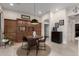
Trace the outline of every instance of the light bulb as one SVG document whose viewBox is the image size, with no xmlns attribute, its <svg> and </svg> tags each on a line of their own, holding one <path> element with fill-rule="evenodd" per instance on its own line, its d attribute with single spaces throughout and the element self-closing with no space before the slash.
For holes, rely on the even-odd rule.
<svg viewBox="0 0 79 59">
<path fill-rule="evenodd" d="M 14 4 L 12 3 L 10 3 L 10 6 L 14 6 Z"/>
</svg>

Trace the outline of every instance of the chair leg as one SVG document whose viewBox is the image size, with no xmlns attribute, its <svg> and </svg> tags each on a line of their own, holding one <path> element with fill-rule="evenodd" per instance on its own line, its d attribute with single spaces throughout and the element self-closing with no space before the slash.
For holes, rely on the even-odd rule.
<svg viewBox="0 0 79 59">
<path fill-rule="evenodd" d="M 44 41 L 44 50 L 46 50 L 46 45 Z"/>
<path fill-rule="evenodd" d="M 4 43 L 5 49 L 6 47 L 6 43 Z"/>
<path fill-rule="evenodd" d="M 30 49 L 31 48 L 26 49 L 28 50 L 27 53 L 27 57 L 29 55 Z"/>
<path fill-rule="evenodd" d="M 42 46 L 40 46 L 40 45 L 39 43 L 39 47 L 44 47 L 45 48 L 39 50 L 46 50 L 46 45 L 44 41 Z"/>
<path fill-rule="evenodd" d="M 36 57 L 38 54 L 39 46 L 36 46 Z"/>
<path fill-rule="evenodd" d="M 22 43 L 22 49 L 23 47 L 23 41 Z"/>
</svg>

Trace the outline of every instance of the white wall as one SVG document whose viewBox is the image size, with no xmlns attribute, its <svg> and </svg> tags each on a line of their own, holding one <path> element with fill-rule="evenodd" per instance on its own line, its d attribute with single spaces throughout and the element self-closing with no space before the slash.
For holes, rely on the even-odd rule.
<svg viewBox="0 0 79 59">
<path fill-rule="evenodd" d="M 79 5 L 78 7 L 77 5 L 78 9 L 76 13 L 73 11 L 75 7 L 74 5 L 73 7 L 67 8 L 67 14 L 68 16 L 72 16 L 78 14 L 79 14 Z"/>
<path fill-rule="evenodd" d="M 1 12 L 1 5 L 0 7 L 0 14 Z"/>
<path fill-rule="evenodd" d="M 75 40 L 75 24 L 78 24 L 79 22 L 79 16 L 74 16 L 79 14 L 79 10 L 78 8 L 78 12 L 76 13 L 73 12 L 73 8 L 75 7 L 72 7 L 67 10 L 67 15 L 72 18 L 69 18 L 69 22 L 70 20 L 69 25 L 70 26 L 69 30 L 70 28 L 69 32 L 69 36 L 70 40 Z M 79 54 L 79 44 L 78 42 L 78 56 Z M 78 41 L 79 42 L 79 41 L 78 38 L 76 38 Z M 79 5 L 78 7 L 79 8 Z"/>
<path fill-rule="evenodd" d="M 0 7 L 1 19 L 1 39 L 3 39 L 4 35 L 3 36 L 4 30 L 4 23 L 3 12 L 1 7 Z"/>
<path fill-rule="evenodd" d="M 55 13 L 54 12 L 54 17 L 53 24 L 54 26 L 56 22 L 59 22 L 59 20 L 64 20 L 64 25 L 63 26 L 59 26 L 58 31 L 61 31 L 63 34 L 62 39 L 63 37 L 63 43 L 66 44 L 68 39 L 68 20 L 67 16 L 66 11 L 67 10 L 64 9 L 60 10 Z"/>
<path fill-rule="evenodd" d="M 16 20 L 16 18 L 21 18 L 21 17 L 20 13 L 12 11 L 4 10 L 3 11 L 5 20 L 6 19 L 11 19 Z"/>
<path fill-rule="evenodd" d="M 67 23 L 69 23 L 68 32 L 69 41 L 74 41 L 75 39 L 75 19 L 69 18 L 69 22 Z"/>
<path fill-rule="evenodd" d="M 75 40 L 75 24 L 79 23 L 79 16 L 74 16 L 79 14 L 79 9 L 76 11 L 78 12 L 74 12 L 73 10 L 75 7 L 74 6 L 67 9 L 67 15 L 69 18 L 68 25 L 69 23 L 68 31 L 69 29 L 68 34 L 69 40 Z M 78 7 L 79 8 L 79 6 L 76 7 Z"/>
<path fill-rule="evenodd" d="M 44 21 L 48 19 L 49 21 L 50 17 L 49 19 L 50 15 L 50 13 L 45 14 L 44 17 L 43 15 L 41 19 L 42 23 L 42 36 L 44 36 L 44 26 L 45 22 Z"/>
<path fill-rule="evenodd" d="M 75 24 L 79 24 L 79 18 L 77 19 L 73 19 L 75 20 Z"/>
<path fill-rule="evenodd" d="M 1 40 L 1 16 L 0 18 L 0 42 Z M 1 15 L 1 5 L 0 7 L 0 17 Z"/>
<path fill-rule="evenodd" d="M 51 10 L 50 13 L 47 14 L 42 17 L 42 31 L 43 31 L 42 35 L 44 35 L 44 26 L 43 28 L 44 24 L 44 20 L 47 19 L 49 19 L 49 24 L 50 22 L 49 27 L 49 37 L 50 35 L 49 39 L 51 39 L 51 33 L 52 29 L 55 25 L 56 22 L 59 22 L 59 20 L 64 20 L 64 25 L 59 27 L 58 30 L 58 31 L 62 31 L 63 33 L 63 42 L 64 44 L 67 43 L 67 38 L 68 40 L 67 34 L 68 28 L 67 30 L 68 23 L 68 19 L 66 14 L 66 10 L 65 9 L 61 9 L 63 10 L 60 10 L 55 13 L 54 14 Z"/>
</svg>

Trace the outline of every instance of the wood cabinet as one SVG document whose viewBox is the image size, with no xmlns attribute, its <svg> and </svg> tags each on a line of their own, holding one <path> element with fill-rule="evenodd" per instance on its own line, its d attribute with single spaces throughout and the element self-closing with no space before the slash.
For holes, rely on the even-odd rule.
<svg viewBox="0 0 79 59">
<path fill-rule="evenodd" d="M 15 41 L 16 41 L 16 21 L 14 20 L 9 19 L 5 19 L 4 24 L 4 31 L 5 37 L 7 37 L 12 40 Z"/>
<path fill-rule="evenodd" d="M 30 20 L 25 20 L 21 19 L 13 20 L 5 19 L 5 23 L 4 28 L 5 35 L 6 35 L 14 41 L 19 42 L 20 42 L 22 41 L 22 37 L 25 36 L 32 36 L 32 30 L 34 29 L 36 31 L 37 35 L 41 35 L 41 23 L 40 23 L 36 25 L 32 25 L 30 22 Z"/>
<path fill-rule="evenodd" d="M 17 21 L 17 25 L 16 28 L 17 26 L 16 31 L 17 34 L 16 37 L 17 42 L 21 42 L 23 37 L 23 36 L 27 36 L 28 34 L 28 29 L 30 20 L 26 21 L 28 20 L 17 19 L 16 23 Z"/>
<path fill-rule="evenodd" d="M 41 23 L 40 23 L 36 25 L 32 25 L 30 22 L 30 20 L 26 21 L 28 20 L 17 19 L 17 40 L 18 42 L 22 41 L 23 36 L 32 36 L 32 30 L 34 29 L 36 31 L 37 35 L 41 35 Z"/>
</svg>

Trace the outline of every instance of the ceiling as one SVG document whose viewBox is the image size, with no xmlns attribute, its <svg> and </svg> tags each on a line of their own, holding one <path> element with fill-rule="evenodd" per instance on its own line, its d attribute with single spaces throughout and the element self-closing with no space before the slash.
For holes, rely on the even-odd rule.
<svg viewBox="0 0 79 59">
<path fill-rule="evenodd" d="M 34 3 L 14 3 L 14 6 L 10 6 L 9 3 L 0 3 L 0 4 L 4 10 L 5 9 L 15 11 L 28 14 L 32 15 L 36 14 L 35 15 L 40 17 L 41 16 L 50 11 L 50 9 L 54 11 L 56 11 L 57 8 L 58 10 L 64 8 L 70 8 L 68 7 L 79 5 L 78 3 L 35 3 L 35 9 L 34 8 Z M 39 11 L 41 11 L 40 15 L 39 12 Z M 35 10 L 35 12 L 33 11 Z"/>
</svg>

